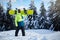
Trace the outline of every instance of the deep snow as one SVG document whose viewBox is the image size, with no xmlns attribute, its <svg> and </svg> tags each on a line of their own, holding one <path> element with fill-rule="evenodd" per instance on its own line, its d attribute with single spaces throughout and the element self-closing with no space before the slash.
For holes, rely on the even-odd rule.
<svg viewBox="0 0 60 40">
<path fill-rule="evenodd" d="M 54 32 L 56 31 L 54 31 L 43 29 L 38 30 L 40 29 L 36 30 L 25 30 L 26 34 L 26 36 L 22 36 L 21 31 L 20 29 L 18 37 L 16 37 L 14 36 L 15 32 L 15 30 L 7 31 L 0 32 L 0 40 L 60 40 L 60 32 L 58 31 Z"/>
</svg>

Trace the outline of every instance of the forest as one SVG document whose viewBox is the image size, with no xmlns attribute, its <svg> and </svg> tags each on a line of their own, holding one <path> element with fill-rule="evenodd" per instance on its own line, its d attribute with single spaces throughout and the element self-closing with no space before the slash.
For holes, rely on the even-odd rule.
<svg viewBox="0 0 60 40">
<path fill-rule="evenodd" d="M 28 5 L 30 5 L 29 9 L 31 10 L 35 10 L 34 11 L 33 15 L 29 15 L 28 18 L 27 16 L 25 22 L 24 20 L 25 24 L 25 29 L 46 29 L 56 31 L 60 31 L 60 0 L 56 0 L 55 3 L 52 1 L 50 1 L 50 6 L 48 7 L 49 9 L 47 11 L 44 5 L 44 2 L 41 3 L 41 7 L 39 4 L 40 8 L 39 9 L 39 14 L 36 7 L 35 6 L 34 1 L 30 1 L 32 2 Z M 15 17 L 16 12 L 17 14 L 17 7 L 15 10 L 15 14 L 14 15 L 10 15 L 9 12 L 9 10 L 13 10 L 11 7 L 13 6 L 11 2 L 11 0 L 9 0 L 8 4 L 7 2 L 7 8 L 6 6 L 7 10 L 4 10 L 4 6 L 3 6 L 1 2 L 0 4 L 0 31 L 14 30 L 16 29 L 15 22 L 14 23 Z"/>
</svg>

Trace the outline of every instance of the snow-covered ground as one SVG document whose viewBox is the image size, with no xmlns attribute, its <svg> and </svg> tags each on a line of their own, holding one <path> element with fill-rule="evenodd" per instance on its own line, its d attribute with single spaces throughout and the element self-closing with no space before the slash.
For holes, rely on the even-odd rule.
<svg viewBox="0 0 60 40">
<path fill-rule="evenodd" d="M 22 36 L 21 31 L 20 29 L 18 37 L 16 37 L 14 36 L 15 32 L 15 30 L 7 31 L 0 32 L 0 40 L 60 40 L 60 32 L 59 31 L 57 32 L 49 30 L 43 29 L 38 30 L 40 29 L 36 30 L 25 30 L 26 34 L 26 36 Z"/>
</svg>

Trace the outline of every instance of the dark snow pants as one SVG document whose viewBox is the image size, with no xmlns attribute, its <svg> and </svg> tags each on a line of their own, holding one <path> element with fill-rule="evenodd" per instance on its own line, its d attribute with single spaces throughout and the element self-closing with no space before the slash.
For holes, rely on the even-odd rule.
<svg viewBox="0 0 60 40">
<path fill-rule="evenodd" d="M 21 29 L 22 32 L 22 36 L 25 36 L 25 31 L 24 27 L 17 27 L 15 32 L 15 36 L 18 36 L 19 29 Z"/>
</svg>

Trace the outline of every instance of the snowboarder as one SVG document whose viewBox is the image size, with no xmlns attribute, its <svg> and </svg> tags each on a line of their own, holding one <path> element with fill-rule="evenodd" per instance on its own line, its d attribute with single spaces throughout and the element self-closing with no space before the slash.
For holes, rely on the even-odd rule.
<svg viewBox="0 0 60 40">
<path fill-rule="evenodd" d="M 15 23 L 16 27 L 15 36 L 18 36 L 19 29 L 21 29 L 22 33 L 22 36 L 25 36 L 25 32 L 24 25 L 24 19 L 22 18 L 24 18 L 22 14 L 21 13 L 20 9 L 18 9 L 18 13 L 16 15 L 15 19 Z"/>
</svg>

